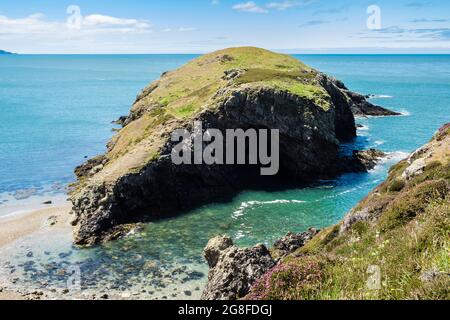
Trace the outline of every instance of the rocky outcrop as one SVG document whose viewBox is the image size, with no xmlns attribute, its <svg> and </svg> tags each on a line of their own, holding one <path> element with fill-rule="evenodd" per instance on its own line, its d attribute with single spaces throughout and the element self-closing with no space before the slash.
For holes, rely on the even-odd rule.
<svg viewBox="0 0 450 320">
<path fill-rule="evenodd" d="M 212 241 L 205 250 L 206 259 L 212 262 L 210 280 L 204 295 L 210 298 L 219 297 L 226 292 L 226 297 L 262 300 L 270 300 L 341 299 L 389 299 L 448 300 L 449 274 L 442 257 L 448 257 L 448 232 L 450 225 L 450 127 L 448 123 L 439 130 L 431 141 L 391 168 L 388 178 L 343 218 L 343 222 L 320 231 L 312 229 L 305 233 L 297 235 L 290 233 L 276 243 L 271 251 L 271 257 L 277 257 L 275 266 L 258 279 L 253 279 L 249 290 L 234 291 L 236 286 L 227 286 L 235 279 L 240 279 L 246 272 L 240 261 L 233 261 L 232 257 L 227 256 L 227 269 L 217 268 L 215 262 L 225 258 L 228 248 L 232 248 L 232 241 L 227 238 L 220 238 Z M 389 279 L 390 286 L 371 287 L 360 274 L 383 269 L 382 279 Z M 377 156 L 377 152 L 371 151 L 362 157 L 370 163 L 372 158 Z M 252 265 L 259 265 L 258 261 L 252 260 Z M 230 272 L 226 270 L 241 270 L 241 272 Z M 266 262 L 267 254 L 260 260 Z M 392 287 L 398 288 L 394 295 Z"/>
<path fill-rule="evenodd" d="M 354 115 L 358 117 L 377 116 L 398 116 L 402 113 L 398 113 L 373 104 L 367 100 L 372 96 L 368 95 L 362 95 L 358 93 L 350 91 L 345 85 L 344 83 L 334 78 L 328 76 L 322 73 L 320 81 L 323 86 L 328 89 L 329 93 L 334 91 L 333 87 L 334 88 L 338 88 L 340 92 L 344 92 L 348 99 L 343 103 L 349 105 Z M 340 97 L 339 92 L 336 97 Z M 332 92 L 330 96 L 333 96 Z"/>
<path fill-rule="evenodd" d="M 79 181 L 71 193 L 75 243 L 83 245 L 90 245 L 109 238 L 109 233 L 124 224 L 152 220 L 177 214 L 212 201 L 226 200 L 242 190 L 249 188 L 263 188 L 266 184 L 291 185 L 304 185 L 316 179 L 332 178 L 346 170 L 365 170 L 363 166 L 355 165 L 355 155 L 351 160 L 339 158 L 339 143 L 353 139 L 357 135 L 352 107 L 366 105 L 367 101 L 349 93 L 342 83 L 306 66 L 294 58 L 255 48 L 234 48 L 206 55 L 177 70 L 163 74 L 160 80 L 153 83 L 139 95 L 128 117 L 119 119 L 124 128 L 108 143 L 108 152 L 104 155 L 90 160 L 75 170 Z M 174 144 L 171 140 L 171 133 L 177 129 L 185 129 L 192 133 L 193 121 L 201 121 L 204 130 L 212 128 L 224 131 L 228 129 L 278 129 L 280 134 L 280 171 L 276 177 L 260 177 L 260 166 L 214 165 L 174 165 L 170 157 Z"/>
<path fill-rule="evenodd" d="M 284 237 L 275 243 L 270 252 L 264 245 L 258 245 L 252 248 L 243 249 L 237 248 L 229 237 L 221 236 L 211 239 L 204 250 L 204 256 L 210 268 L 208 279 L 208 283 L 203 294 L 202 299 L 207 300 L 233 300 L 243 298 L 249 293 L 250 289 L 255 282 L 257 280 L 274 267 L 281 259 L 294 252 L 305 245 L 315 236 L 320 232 L 314 228 L 310 228 L 307 232 L 297 234 L 290 232 Z"/>
<path fill-rule="evenodd" d="M 403 114 L 395 112 L 373 104 L 368 101 L 366 96 L 356 93 L 352 92 L 345 88 L 346 93 L 350 98 L 352 102 L 351 108 L 354 115 L 358 117 L 362 117 L 373 116 L 377 117 L 384 116 L 399 116 Z"/>
<path fill-rule="evenodd" d="M 284 237 L 276 242 L 273 247 L 273 249 L 276 253 L 279 258 L 283 258 L 290 254 L 294 252 L 298 249 L 302 247 L 321 231 L 314 228 L 310 228 L 307 232 L 297 234 L 290 232 Z"/>
<path fill-rule="evenodd" d="M 75 169 L 75 174 L 79 179 L 91 177 L 92 176 L 99 172 L 103 167 L 103 166 L 106 162 L 106 160 L 105 156 L 98 156 L 89 160 Z"/>
<path fill-rule="evenodd" d="M 367 172 L 375 168 L 376 166 L 386 155 L 384 152 L 374 149 L 370 149 L 368 150 L 357 150 L 353 151 L 352 156 L 342 157 L 341 162 L 337 164 L 335 170 L 340 173 L 345 172 L 351 172 L 355 173 L 362 172 Z"/>
<path fill-rule="evenodd" d="M 272 258 L 267 248 L 263 245 L 258 245 L 252 248 L 246 249 L 240 249 L 235 246 L 230 238 L 226 237 L 219 237 L 211 239 L 204 251 L 205 257 L 209 265 L 210 269 L 208 280 L 208 284 L 202 296 L 202 300 L 235 300 L 248 294 L 251 286 L 254 282 L 273 267 L 275 266 L 275 262 Z"/>
</svg>

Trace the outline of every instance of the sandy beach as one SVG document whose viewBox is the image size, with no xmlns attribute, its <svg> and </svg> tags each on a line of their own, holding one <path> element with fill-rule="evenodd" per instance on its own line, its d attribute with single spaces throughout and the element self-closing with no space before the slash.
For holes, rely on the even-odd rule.
<svg viewBox="0 0 450 320">
<path fill-rule="evenodd" d="M 69 216 L 70 207 L 69 203 L 64 205 L 56 207 L 52 207 L 15 215 L 11 215 L 0 219 L 0 253 L 2 248 L 15 241 L 19 240 L 24 237 L 28 236 L 45 228 L 50 230 L 56 228 L 65 228 L 69 227 L 70 215 Z M 7 291 L 3 289 L 0 282 L 0 300 L 17 300 L 24 299 L 24 297 L 17 293 Z"/>
</svg>

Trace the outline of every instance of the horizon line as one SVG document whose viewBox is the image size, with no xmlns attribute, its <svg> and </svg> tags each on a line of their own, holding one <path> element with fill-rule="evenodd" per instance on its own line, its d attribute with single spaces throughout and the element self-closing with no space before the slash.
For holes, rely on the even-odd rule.
<svg viewBox="0 0 450 320">
<path fill-rule="evenodd" d="M 361 53 L 339 52 L 315 52 L 283 52 L 274 50 L 272 51 L 291 55 L 375 55 L 438 55 L 450 55 L 450 51 L 448 52 L 419 52 L 415 53 L 395 52 L 366 53 L 362 52 Z M 207 51 L 209 52 L 175 53 L 171 52 L 151 53 L 24 53 L 16 52 L 9 54 L 0 55 L 1 56 L 12 56 L 39 55 L 202 55 L 207 54 L 215 51 Z"/>
</svg>

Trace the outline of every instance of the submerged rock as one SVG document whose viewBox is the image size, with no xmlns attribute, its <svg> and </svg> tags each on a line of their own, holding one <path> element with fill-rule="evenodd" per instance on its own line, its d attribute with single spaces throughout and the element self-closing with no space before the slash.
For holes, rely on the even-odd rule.
<svg viewBox="0 0 450 320">
<path fill-rule="evenodd" d="M 17 200 L 24 200 L 29 198 L 37 194 L 38 192 L 38 190 L 34 188 L 29 189 L 17 190 L 18 191 L 14 192 L 13 197 Z"/>
<path fill-rule="evenodd" d="M 230 238 L 226 237 L 217 237 L 210 241 L 204 251 L 205 257 L 209 265 L 210 269 L 207 286 L 204 291 L 202 297 L 203 300 L 231 300 L 241 298 L 248 294 L 252 284 L 260 277 L 275 266 L 275 262 L 271 256 L 267 248 L 263 245 L 258 245 L 252 248 L 246 249 L 240 249 L 235 246 Z"/>
<path fill-rule="evenodd" d="M 110 142 L 106 154 L 90 160 L 75 170 L 79 181 L 73 188 L 71 195 L 74 217 L 74 236 L 76 244 L 91 245 L 106 239 L 114 239 L 118 226 L 144 220 L 152 220 L 171 216 L 213 201 L 226 200 L 243 190 L 255 186 L 259 188 L 276 183 L 284 187 L 288 184 L 304 185 L 316 179 L 333 178 L 344 170 L 366 170 L 364 165 L 348 165 L 348 159 L 341 159 L 339 153 L 340 143 L 357 137 L 354 114 L 381 109 L 367 102 L 363 96 L 351 93 L 342 83 L 305 65 L 293 57 L 255 48 L 233 48 L 212 53 L 194 60 L 178 70 L 165 73 L 162 78 L 148 86 L 137 98 L 128 117 L 120 120 L 124 127 Z M 192 132 L 194 121 L 202 122 L 204 131 L 212 128 L 224 131 L 228 129 L 278 129 L 280 134 L 280 171 L 276 177 L 260 177 L 260 166 L 226 165 L 174 165 L 170 157 L 175 144 L 171 140 L 171 133 L 180 128 Z"/>
</svg>

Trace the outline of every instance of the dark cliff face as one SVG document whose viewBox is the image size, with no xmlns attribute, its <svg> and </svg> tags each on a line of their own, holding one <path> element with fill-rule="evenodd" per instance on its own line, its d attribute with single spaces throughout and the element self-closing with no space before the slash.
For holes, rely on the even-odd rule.
<svg viewBox="0 0 450 320">
<path fill-rule="evenodd" d="M 117 232 L 121 225 L 171 216 L 210 202 L 228 199 L 243 190 L 261 188 L 281 188 L 303 185 L 320 178 L 330 178 L 340 173 L 338 152 L 340 143 L 356 137 L 356 128 L 351 106 L 360 105 L 362 101 L 354 101 L 338 81 L 318 73 L 315 80 L 329 99 L 327 108 L 318 105 L 316 100 L 267 85 L 244 84 L 239 86 L 229 82 L 214 94 L 205 110 L 184 119 L 170 119 L 160 124 L 154 138 L 141 148 L 149 148 L 158 140 L 161 145 L 156 155 L 143 161 L 138 169 L 123 170 L 111 180 L 109 172 L 117 172 L 116 168 L 126 161 L 134 151 L 129 151 L 112 165 L 107 161 L 111 154 L 93 159 L 77 169 L 81 184 L 72 195 L 76 243 L 84 245 L 94 244 L 108 237 L 111 231 Z M 192 131 L 193 121 L 201 121 L 204 129 L 278 129 L 280 133 L 280 172 L 274 177 L 261 177 L 259 166 L 217 165 L 173 165 L 170 156 L 174 144 L 169 139 L 173 130 L 183 128 Z M 153 109 L 135 108 L 127 119 L 122 119 L 126 126 L 124 135 L 146 117 Z M 148 88 L 138 99 L 137 104 L 145 97 L 153 94 L 160 84 L 156 83 Z M 116 138 L 110 145 L 110 154 L 122 141 Z"/>
<path fill-rule="evenodd" d="M 215 112 L 206 112 L 196 119 L 202 121 L 204 129 L 213 128 L 224 130 L 228 129 L 271 128 L 280 130 L 280 174 L 277 178 L 260 177 L 258 167 L 227 165 L 173 165 L 170 156 L 172 146 L 169 141 L 158 160 L 152 162 L 137 174 L 129 174 L 122 177 L 113 185 L 102 185 L 74 200 L 74 207 L 79 216 L 79 228 L 76 233 L 76 243 L 88 244 L 100 241 L 104 233 L 117 225 L 143 219 L 143 215 L 151 219 L 164 217 L 185 211 L 206 203 L 221 200 L 225 200 L 246 188 L 262 187 L 266 184 L 274 185 L 281 187 L 283 183 L 303 185 L 318 178 L 332 177 L 331 168 L 338 159 L 339 142 L 355 136 L 355 123 L 349 108 L 344 106 L 325 112 L 309 102 L 287 93 L 266 89 L 250 89 L 244 90 L 234 90 Z M 341 120 L 339 130 L 335 126 L 337 118 L 348 120 L 347 126 Z"/>
</svg>

